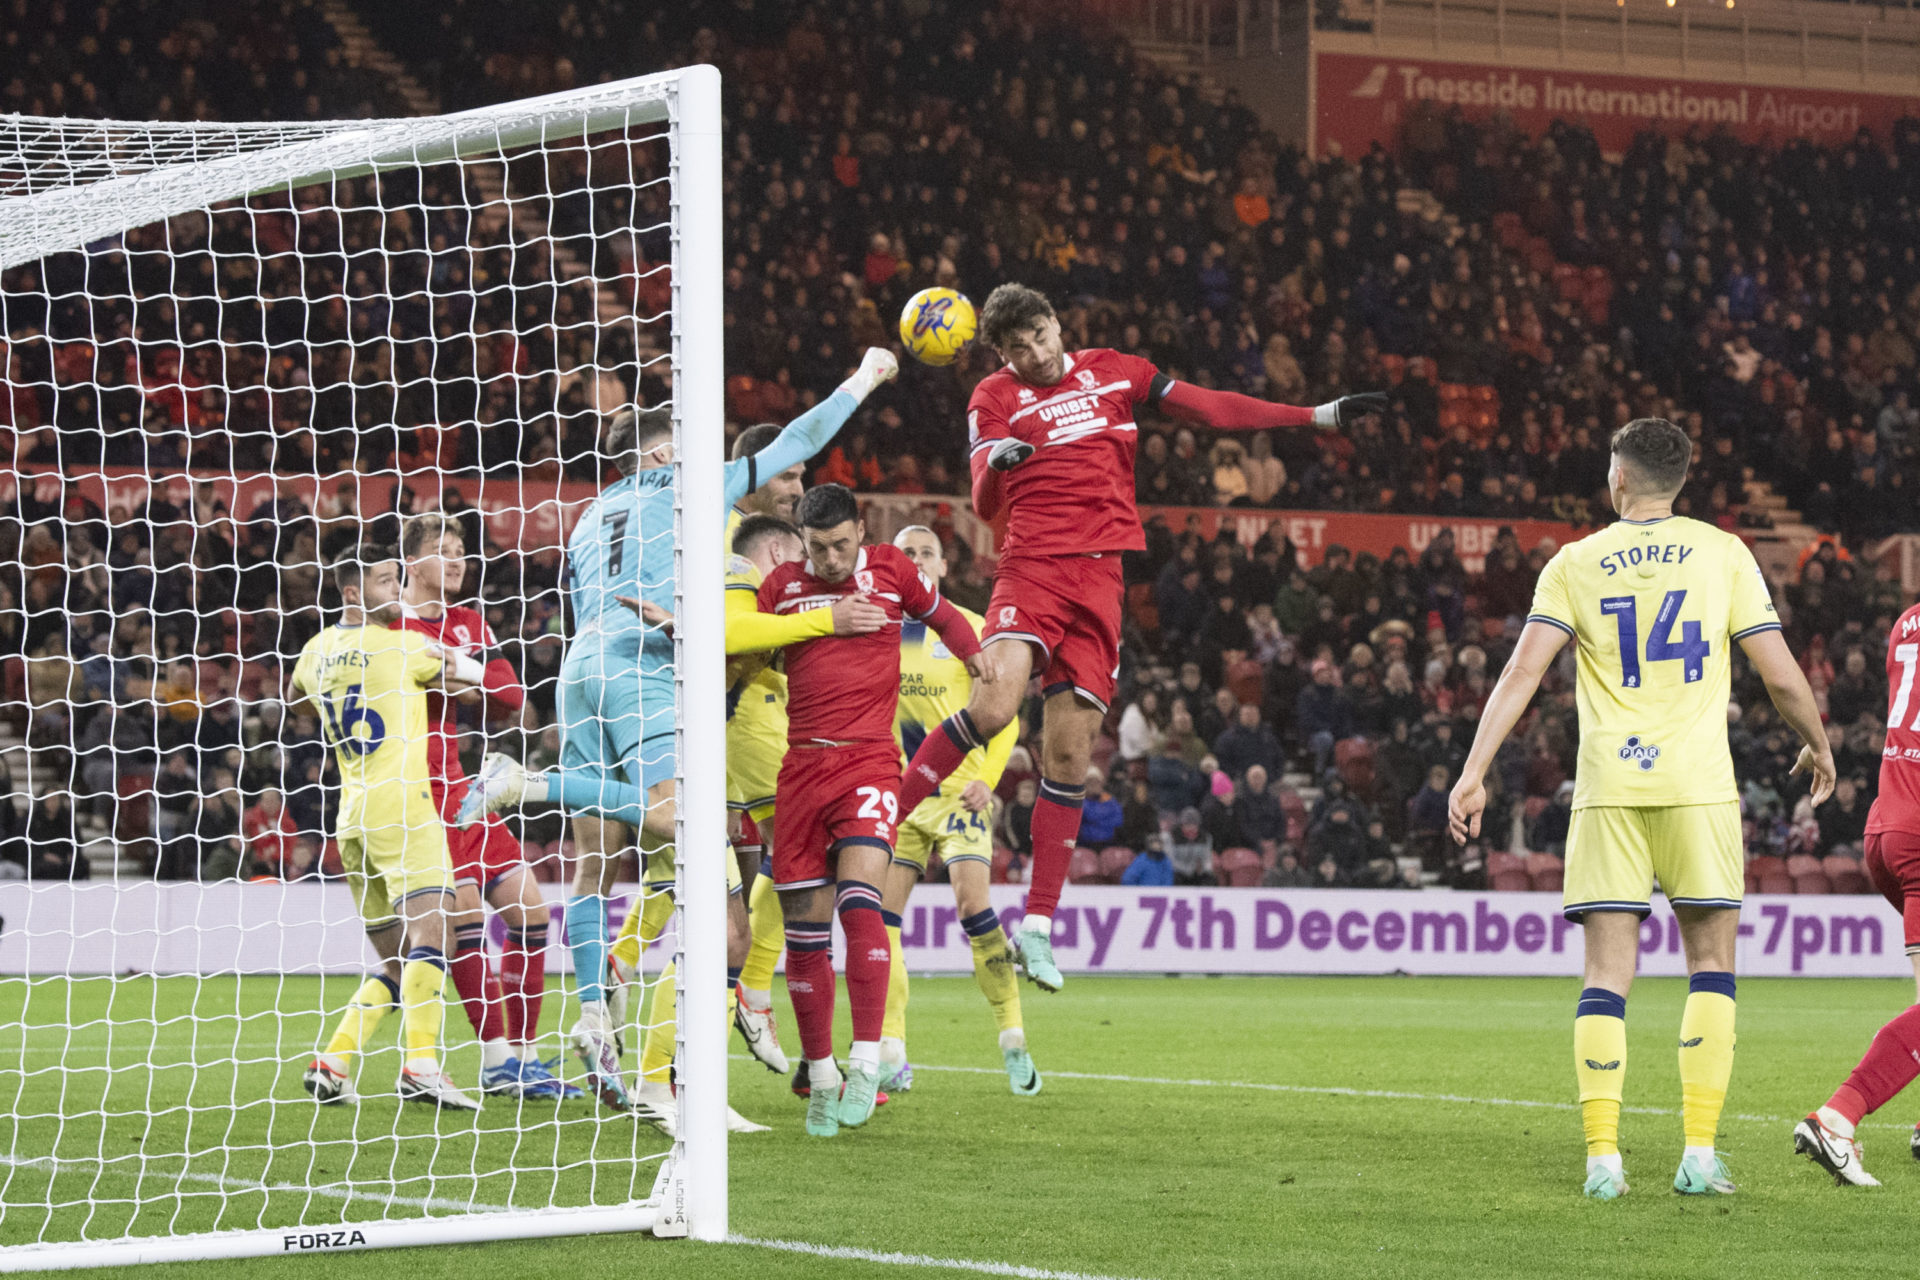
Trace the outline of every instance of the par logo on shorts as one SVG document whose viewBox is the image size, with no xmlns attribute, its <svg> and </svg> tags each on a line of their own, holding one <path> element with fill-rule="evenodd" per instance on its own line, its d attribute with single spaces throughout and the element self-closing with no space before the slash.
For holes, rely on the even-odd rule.
<svg viewBox="0 0 1920 1280">
<path fill-rule="evenodd" d="M 1661 753 L 1661 749 L 1656 745 L 1645 742 L 1638 734 L 1629 737 L 1618 752 L 1619 759 L 1634 762 L 1641 771 L 1652 771 Z"/>
</svg>

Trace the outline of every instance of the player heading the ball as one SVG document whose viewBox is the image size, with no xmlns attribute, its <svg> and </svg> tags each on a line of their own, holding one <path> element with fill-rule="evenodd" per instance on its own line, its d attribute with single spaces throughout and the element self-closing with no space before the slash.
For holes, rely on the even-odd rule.
<svg viewBox="0 0 1920 1280">
<path fill-rule="evenodd" d="M 1344 426 L 1387 405 L 1384 393 L 1353 394 L 1314 408 L 1283 405 L 1175 381 L 1141 358 L 1108 349 L 1064 350 L 1059 321 L 1046 296 L 1020 284 L 1002 284 L 990 294 L 980 319 L 981 334 L 1006 365 L 977 384 L 968 411 L 974 508 L 983 520 L 1006 513 L 1007 531 L 987 615 L 985 643 L 1002 654 L 994 677 L 977 680 L 967 706 L 927 735 L 908 766 L 899 800 L 911 813 L 976 749 L 988 743 L 1015 718 L 1031 677 L 1040 675 L 1044 702 L 1039 794 L 1032 820 L 1033 857 L 1027 913 L 1015 941 L 1023 970 L 1043 990 L 1058 991 L 1064 983 L 1051 951 L 1051 925 L 1078 836 L 1086 770 L 1118 676 L 1123 587 L 1121 554 L 1146 547 L 1135 501 L 1136 409 L 1146 403 L 1188 422 L 1224 430 Z"/>
<path fill-rule="evenodd" d="M 1732 642 L 1739 643 L 1782 717 L 1805 742 L 1793 772 L 1810 772 L 1817 805 L 1834 787 L 1835 766 L 1812 692 L 1786 644 L 1762 573 L 1745 543 L 1711 525 L 1672 514 L 1686 476 L 1693 446 L 1685 431 L 1663 418 L 1633 420 L 1614 434 L 1607 487 L 1619 521 L 1560 550 L 1541 573 L 1526 627 L 1488 701 L 1449 805 L 1452 834 L 1461 844 L 1479 834 L 1487 770 L 1565 642 L 1576 641 L 1580 749 L 1566 859 L 1564 913 L 1585 928 L 1585 977 L 1574 1024 L 1575 1067 L 1588 1150 L 1585 1194 L 1608 1201 L 1628 1190 L 1617 1141 L 1626 1061 L 1625 1009 L 1656 877 L 1678 918 L 1690 976 L 1678 1051 L 1685 1147 L 1673 1187 L 1683 1194 L 1727 1194 L 1735 1190 L 1713 1145 L 1732 1067 L 1735 1013 L 1735 950 L 1744 884 L 1744 855 L 1737 786 L 1727 736 Z"/>
</svg>

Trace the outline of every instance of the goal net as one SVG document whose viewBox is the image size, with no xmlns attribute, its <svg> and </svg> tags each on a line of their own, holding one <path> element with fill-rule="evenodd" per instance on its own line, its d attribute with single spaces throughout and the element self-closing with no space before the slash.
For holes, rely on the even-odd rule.
<svg viewBox="0 0 1920 1280">
<path fill-rule="evenodd" d="M 640 1229 L 720 1239 L 726 1229 L 725 858 L 719 74 L 707 66 L 429 119 L 209 126 L 0 116 L 0 1271 Z M 375 709 L 372 651 L 398 609 L 375 608 L 398 589 L 410 615 L 479 620 L 441 643 L 506 678 L 451 702 L 452 741 L 472 777 L 483 751 L 552 764 L 559 750 L 564 655 L 576 638 L 563 546 L 602 487 L 619 481 L 610 423 L 623 410 L 671 407 L 675 445 L 672 528 L 678 880 L 647 888 L 636 868 L 632 827 L 607 823 L 621 870 L 608 897 L 607 940 L 648 892 L 675 895 L 676 920 L 647 951 L 625 992 L 624 1079 L 631 1086 L 662 972 L 676 958 L 677 1136 L 586 1096 L 559 1097 L 501 1073 L 499 1048 L 581 1085 L 583 1066 L 566 1051 L 580 1007 L 563 922 L 582 853 L 573 816 L 552 804 L 507 809 L 504 830 L 525 854 L 490 842 L 473 891 L 497 900 L 437 958 L 417 949 L 417 886 L 454 865 L 424 832 L 445 830 L 438 807 L 377 842 L 374 766 L 343 790 L 343 760 L 439 720 L 440 694 Z M 307 695 L 294 676 L 303 650 L 332 641 L 368 667 L 366 699 Z M 391 588 L 378 574 L 420 513 L 446 513 L 437 596 L 418 572 Z M 309 1067 L 351 1022 L 348 1052 L 334 1054 L 358 1103 L 315 1104 Z M 402 1098 L 403 1076 L 433 1069 L 482 1109 L 456 1110 Z M 419 996 L 431 968 L 467 964 L 480 1000 L 464 1000 L 452 975 L 438 1004 Z M 359 565 L 356 633 L 334 564 Z M 377 919 L 403 919 L 380 956 Z"/>
</svg>

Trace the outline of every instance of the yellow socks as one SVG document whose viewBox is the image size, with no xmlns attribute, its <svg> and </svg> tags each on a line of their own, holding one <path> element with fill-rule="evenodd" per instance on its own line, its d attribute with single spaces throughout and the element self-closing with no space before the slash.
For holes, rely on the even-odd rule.
<svg viewBox="0 0 1920 1280">
<path fill-rule="evenodd" d="M 613 959 L 630 970 L 638 970 L 641 952 L 659 938 L 675 909 L 674 897 L 670 891 L 643 889 L 643 895 L 635 910 L 630 908 L 611 950 Z"/>
<path fill-rule="evenodd" d="M 909 994 L 909 981 L 901 945 L 901 917 L 896 913 L 883 910 L 882 915 L 892 956 L 890 966 L 882 1034 L 882 1039 L 894 1039 L 904 1042 L 906 1034 L 906 1012 Z"/>
<path fill-rule="evenodd" d="M 1735 1044 L 1735 978 L 1731 972 L 1700 972 L 1692 975 L 1680 1030 L 1679 1059 L 1685 1144 L 1690 1148 L 1712 1148 L 1729 1083 Z"/>
<path fill-rule="evenodd" d="M 1008 943 L 997 914 L 989 908 L 960 922 L 969 937 L 976 983 L 993 1009 L 998 1029 L 1003 1033 L 1022 1028 L 1022 1016 L 1018 981 Z"/>
<path fill-rule="evenodd" d="M 1625 997 L 1602 988 L 1590 987 L 1582 990 L 1574 1026 L 1575 1067 L 1588 1155 L 1592 1157 L 1618 1154 L 1618 1131 L 1626 1062 Z"/>
<path fill-rule="evenodd" d="M 376 974 L 366 979 L 343 1014 L 324 1051 L 327 1056 L 349 1057 L 361 1051 L 387 1013 L 400 999 L 399 989 L 383 974 Z"/>
<path fill-rule="evenodd" d="M 674 1057 L 677 1028 L 677 966 L 671 961 L 662 970 L 654 986 L 654 992 L 642 1046 L 640 1073 L 642 1081 L 665 1083 L 670 1079 L 670 1071 Z"/>
<path fill-rule="evenodd" d="M 417 1063 L 438 1063 L 438 1050 L 444 1015 L 443 990 L 447 975 L 445 957 L 436 947 L 415 947 L 408 954 L 402 973 L 400 992 L 403 1016 L 403 1036 L 406 1062 L 410 1065 Z"/>
<path fill-rule="evenodd" d="M 775 966 L 785 946 L 784 917 L 771 877 L 763 874 L 756 877 L 749 893 L 751 946 L 739 977 L 739 985 L 762 999 L 771 990 Z"/>
</svg>

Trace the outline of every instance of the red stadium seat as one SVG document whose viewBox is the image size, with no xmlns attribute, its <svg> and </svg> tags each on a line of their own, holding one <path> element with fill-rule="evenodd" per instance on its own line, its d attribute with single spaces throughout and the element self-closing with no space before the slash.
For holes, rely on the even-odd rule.
<svg viewBox="0 0 1920 1280">
<path fill-rule="evenodd" d="M 1821 872 L 1815 872 L 1793 876 L 1794 892 L 1798 894 L 1829 894 L 1833 892 L 1832 886 L 1826 875 Z"/>
<path fill-rule="evenodd" d="M 1530 892 L 1534 887 L 1530 877 L 1523 871 L 1509 870 L 1490 875 L 1489 886 L 1495 892 Z"/>
<path fill-rule="evenodd" d="M 1795 893 L 1796 889 L 1794 879 L 1782 873 L 1763 875 L 1759 877 L 1759 892 L 1766 895 L 1782 895 Z"/>
<path fill-rule="evenodd" d="M 1104 883 L 1099 856 L 1093 849 L 1082 846 L 1076 848 L 1071 856 L 1068 875 L 1070 882 L 1077 884 Z"/>
<path fill-rule="evenodd" d="M 1763 880 L 1770 876 L 1778 876 L 1787 874 L 1787 866 L 1785 860 L 1777 856 L 1763 855 L 1750 860 L 1747 865 L 1747 869 L 1750 873 Z"/>
<path fill-rule="evenodd" d="M 1821 859 L 1811 855 L 1801 854 L 1788 858 L 1785 865 L 1785 873 L 1797 879 L 1805 875 L 1822 874 L 1824 870 Z"/>
<path fill-rule="evenodd" d="M 1253 848 L 1235 847 L 1225 851 L 1217 858 L 1218 868 L 1217 873 L 1222 883 L 1235 887 L 1258 887 L 1264 875 L 1265 868 L 1260 855 Z"/>
<path fill-rule="evenodd" d="M 1531 878 L 1533 890 L 1541 892 L 1559 892 L 1564 886 L 1564 870 L 1557 862 L 1554 866 L 1534 872 Z"/>
<path fill-rule="evenodd" d="M 993 853 L 990 878 L 993 883 L 1008 883 L 1008 871 L 1014 859 L 1013 853 L 1004 847 L 996 845 Z"/>
<path fill-rule="evenodd" d="M 1560 874 L 1564 872 L 1564 863 L 1558 856 L 1545 853 L 1530 853 L 1527 857 L 1527 872 L 1536 879 L 1544 873 Z"/>
<path fill-rule="evenodd" d="M 1760 879 L 1749 867 L 1744 876 L 1744 891 L 1749 895 L 1757 894 L 1763 892 Z"/>
<path fill-rule="evenodd" d="M 1834 894 L 1853 895 L 1872 894 L 1873 888 L 1870 880 L 1865 872 L 1856 868 L 1840 871 L 1828 876 Z"/>
<path fill-rule="evenodd" d="M 1517 873 L 1523 875 L 1527 875 L 1525 855 L 1511 852 L 1492 852 L 1487 855 L 1486 871 L 1490 878 L 1506 874 Z"/>
<path fill-rule="evenodd" d="M 1133 865 L 1133 851 L 1123 845 L 1111 844 L 1100 851 L 1100 874 L 1108 884 L 1119 884 L 1121 876 L 1127 874 L 1127 868 Z"/>
</svg>

